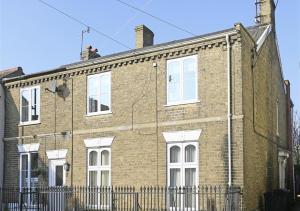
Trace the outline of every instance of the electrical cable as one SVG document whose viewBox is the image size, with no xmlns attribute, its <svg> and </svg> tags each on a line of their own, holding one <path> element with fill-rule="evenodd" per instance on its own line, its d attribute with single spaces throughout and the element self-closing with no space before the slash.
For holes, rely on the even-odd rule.
<svg viewBox="0 0 300 211">
<path fill-rule="evenodd" d="M 136 7 L 130 4 L 120 0 L 114 0 L 126 6 L 138 11 L 147 15 L 161 22 L 173 27 L 177 29 L 193 36 L 197 36 L 195 34 L 187 30 L 172 23 L 156 16 L 152 15 L 151 13 L 147 12 L 146 11 Z"/>
<path fill-rule="evenodd" d="M 111 40 L 120 45 L 126 48 L 131 50 L 132 48 L 123 43 L 119 41 L 107 34 L 102 32 L 94 27 L 80 20 L 79 19 L 72 16 L 61 10 L 46 2 L 42 0 L 36 0 L 43 4 L 52 9 L 63 15 L 76 22 L 83 26 L 88 27 L 94 31 L 95 32 L 106 38 Z"/>
</svg>

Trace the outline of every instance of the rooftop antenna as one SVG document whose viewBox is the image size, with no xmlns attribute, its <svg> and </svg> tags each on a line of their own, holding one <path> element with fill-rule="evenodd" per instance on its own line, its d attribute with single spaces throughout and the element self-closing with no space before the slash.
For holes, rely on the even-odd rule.
<svg viewBox="0 0 300 211">
<path fill-rule="evenodd" d="M 83 43 L 84 34 L 87 33 L 91 32 L 90 31 L 90 27 L 88 25 L 86 30 L 82 30 L 81 35 L 81 51 L 80 56 L 82 57 Z"/>
</svg>

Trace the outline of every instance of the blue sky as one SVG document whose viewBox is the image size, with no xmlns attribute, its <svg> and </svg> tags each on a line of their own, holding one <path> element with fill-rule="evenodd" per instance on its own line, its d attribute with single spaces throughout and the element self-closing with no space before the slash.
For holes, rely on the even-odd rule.
<svg viewBox="0 0 300 211">
<path fill-rule="evenodd" d="M 38 0 L 0 0 L 0 70 L 18 66 L 22 67 L 26 74 L 54 68 L 63 64 L 75 62 L 79 60 L 81 38 L 81 31 L 84 27 L 40 3 Z M 232 27 L 234 23 L 240 22 L 246 26 L 254 25 L 255 11 L 254 0 L 243 1 L 239 0 L 228 0 L 224 1 L 216 0 L 204 1 L 194 0 L 184 1 L 174 0 L 170 1 L 152 0 L 123 0 L 150 13 L 169 21 L 196 34 L 202 34 L 216 31 Z M 87 0 L 83 1 L 69 0 L 43 0 L 105 33 L 110 35 L 126 45 L 134 48 L 134 26 L 145 23 L 155 34 L 155 44 L 188 37 L 190 35 L 158 21 L 146 15 L 125 6 L 114 0 Z M 276 15 L 277 33 L 283 67 L 284 77 L 290 80 L 292 85 L 292 97 L 297 110 L 300 111 L 300 0 L 279 0 Z M 84 38 L 84 45 L 90 44 L 97 48 L 101 55 L 105 55 L 126 50 L 127 49 L 92 31 Z"/>
</svg>

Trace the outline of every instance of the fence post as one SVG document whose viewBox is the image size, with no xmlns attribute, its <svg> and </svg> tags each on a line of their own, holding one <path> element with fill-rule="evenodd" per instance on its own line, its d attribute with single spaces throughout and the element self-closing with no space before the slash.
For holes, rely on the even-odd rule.
<svg viewBox="0 0 300 211">
<path fill-rule="evenodd" d="M 135 195 L 135 209 L 134 210 L 138 211 L 139 209 L 139 201 L 138 203 L 139 196 L 137 191 L 134 195 Z"/>
<path fill-rule="evenodd" d="M 21 191 L 18 193 L 20 193 L 19 198 L 19 207 L 20 211 L 22 211 L 23 207 L 22 208 L 23 200 L 23 190 L 21 187 Z"/>
<path fill-rule="evenodd" d="M 39 190 L 40 189 L 36 188 L 37 200 L 37 210 L 39 211 L 39 207 L 40 205 L 39 201 L 40 197 L 39 194 Z"/>
</svg>

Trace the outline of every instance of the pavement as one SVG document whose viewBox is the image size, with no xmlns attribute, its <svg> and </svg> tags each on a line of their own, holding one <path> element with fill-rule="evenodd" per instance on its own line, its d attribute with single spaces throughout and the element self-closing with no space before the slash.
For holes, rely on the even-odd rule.
<svg viewBox="0 0 300 211">
<path fill-rule="evenodd" d="M 296 203 L 294 204 L 295 205 L 291 207 L 289 211 L 300 211 L 300 200 L 296 201 Z"/>
</svg>

